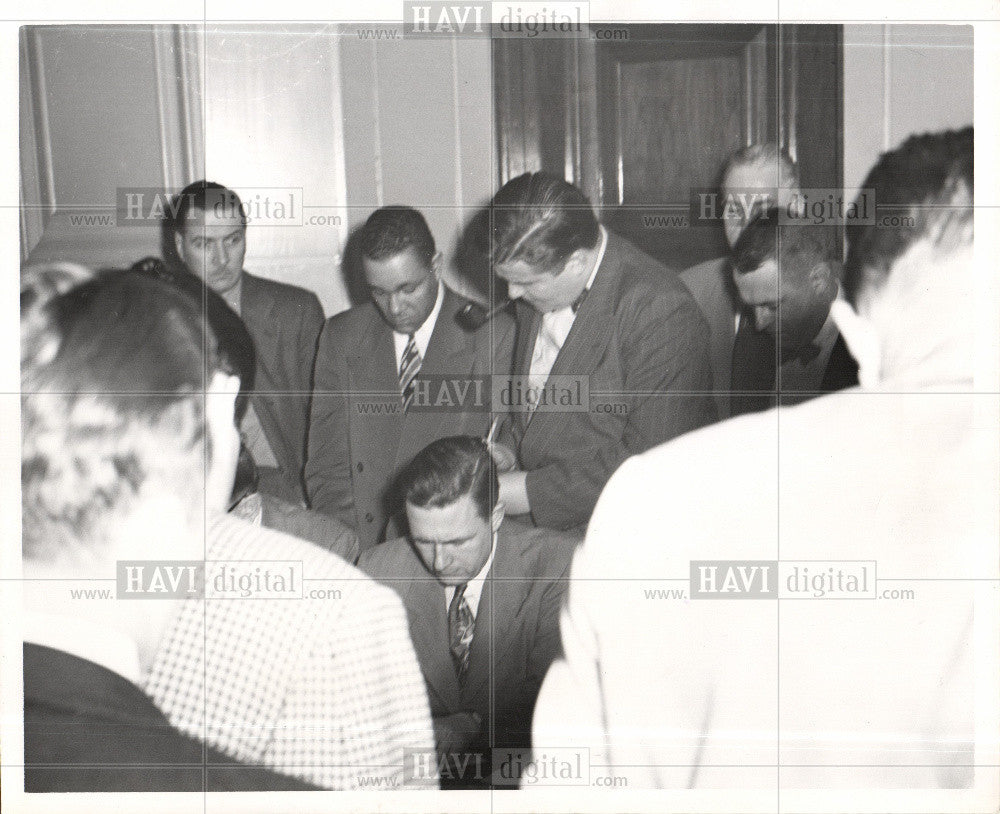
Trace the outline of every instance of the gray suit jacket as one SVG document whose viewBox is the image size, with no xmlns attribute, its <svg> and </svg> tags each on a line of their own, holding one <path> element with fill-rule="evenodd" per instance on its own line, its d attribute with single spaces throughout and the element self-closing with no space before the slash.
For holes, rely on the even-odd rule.
<svg viewBox="0 0 1000 814">
<path fill-rule="evenodd" d="M 573 528 L 587 523 L 605 483 L 618 466 L 628 457 L 710 422 L 716 415 L 708 391 L 711 383 L 708 353 L 708 328 L 688 291 L 676 279 L 676 275 L 627 242 L 609 233 L 607 249 L 591 290 L 578 311 L 575 322 L 549 374 L 580 377 L 589 384 L 589 402 L 578 412 L 513 412 L 504 439 L 516 449 L 522 469 L 527 470 L 527 488 L 532 518 L 537 525 L 553 528 Z M 542 314 L 519 302 L 515 373 L 527 376 Z"/>
<path fill-rule="evenodd" d="M 720 418 L 728 418 L 730 414 L 730 396 L 732 377 L 732 358 L 735 339 L 735 322 L 738 309 L 737 295 L 732 281 L 728 257 L 720 257 L 700 263 L 682 272 L 680 278 L 690 291 L 709 325 L 712 375 L 712 386 Z"/>
<path fill-rule="evenodd" d="M 307 488 L 313 508 L 338 517 L 358 532 L 362 551 L 382 542 L 389 519 L 401 508 L 391 488 L 401 469 L 432 440 L 456 434 L 485 435 L 491 422 L 488 386 L 491 373 L 505 374 L 509 371 L 513 321 L 503 314 L 475 333 L 466 333 L 455 323 L 455 314 L 469 301 L 447 289 L 418 378 L 431 382 L 435 391 L 445 377 L 462 382 L 482 380 L 484 402 L 475 404 L 472 389 L 463 408 L 447 404 L 435 409 L 415 409 L 403 414 L 392 330 L 372 303 L 363 304 L 329 318 L 322 332 L 317 359 L 306 472 Z"/>
<path fill-rule="evenodd" d="M 261 480 L 261 489 L 293 502 L 301 502 L 303 497 L 302 474 L 304 464 L 313 366 L 317 341 L 323 322 L 323 310 L 315 294 L 298 287 L 261 278 L 244 272 L 241 285 L 240 300 L 241 316 L 254 341 L 256 353 L 256 369 L 251 402 L 279 465 L 281 483 L 269 483 L 266 478 Z"/>
<path fill-rule="evenodd" d="M 399 593 L 407 612 L 412 640 L 425 678 L 433 718 L 463 711 L 478 711 L 484 722 L 478 749 L 493 747 L 529 748 L 532 712 L 541 682 L 551 662 L 560 654 L 559 614 L 567 587 L 566 579 L 573 553 L 582 536 L 578 534 L 533 528 L 516 520 L 506 519 L 498 532 L 495 556 L 480 598 L 468 670 L 464 684 L 458 681 L 449 646 L 445 587 L 428 571 L 406 538 L 400 538 L 363 553 L 358 567 Z"/>
</svg>

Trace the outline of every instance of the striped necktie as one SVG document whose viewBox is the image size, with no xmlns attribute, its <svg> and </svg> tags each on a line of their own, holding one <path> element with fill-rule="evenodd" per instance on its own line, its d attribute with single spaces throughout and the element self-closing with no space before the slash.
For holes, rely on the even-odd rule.
<svg viewBox="0 0 1000 814">
<path fill-rule="evenodd" d="M 466 584 L 456 586 L 453 597 L 448 609 L 449 645 L 458 676 L 460 681 L 464 679 L 468 666 L 475 624 L 475 620 L 470 607 L 464 596 Z"/>
<path fill-rule="evenodd" d="M 400 363 L 399 374 L 400 386 L 404 412 L 409 411 L 414 395 L 414 382 L 421 366 L 421 357 L 415 341 L 415 336 L 410 334 Z"/>
</svg>

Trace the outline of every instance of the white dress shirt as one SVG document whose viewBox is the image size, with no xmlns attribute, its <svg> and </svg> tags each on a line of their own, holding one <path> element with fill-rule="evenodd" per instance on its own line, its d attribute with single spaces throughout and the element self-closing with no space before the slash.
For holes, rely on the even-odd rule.
<svg viewBox="0 0 1000 814">
<path fill-rule="evenodd" d="M 426 355 L 429 344 L 444 298 L 444 285 L 438 280 L 438 290 L 434 307 L 424 322 L 413 335 L 422 362 Z M 404 353 L 409 340 L 409 335 L 393 331 L 393 336 L 396 359 L 396 370 L 400 369 Z"/>
<path fill-rule="evenodd" d="M 464 597 L 471 611 L 473 618 L 476 618 L 484 584 L 494 558 L 496 546 L 496 535 L 495 532 L 492 536 L 492 546 L 490 554 L 487 560 L 476 576 L 467 582 Z M 446 604 L 446 609 L 450 607 L 457 586 L 446 586 L 445 594 Z"/>
<path fill-rule="evenodd" d="M 571 330 L 576 318 L 576 313 L 571 305 L 543 314 L 533 351 L 529 372 L 529 381 L 533 391 L 540 392 L 545 384 L 557 357 Z M 595 263 L 584 290 L 589 290 L 592 285 L 603 260 L 608 240 L 607 231 L 600 225 L 600 245 Z"/>
</svg>

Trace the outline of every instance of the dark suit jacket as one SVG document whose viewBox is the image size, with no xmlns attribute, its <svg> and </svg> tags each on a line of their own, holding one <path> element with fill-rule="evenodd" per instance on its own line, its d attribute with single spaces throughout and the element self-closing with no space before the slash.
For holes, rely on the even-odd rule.
<svg viewBox="0 0 1000 814">
<path fill-rule="evenodd" d="M 708 323 L 711 335 L 712 388 L 715 395 L 720 418 L 725 419 L 731 415 L 732 369 L 733 350 L 736 337 L 736 316 L 740 307 L 740 300 L 732 280 L 732 271 L 728 258 L 723 257 L 703 262 L 682 272 L 679 277 L 689 289 Z M 839 333 L 830 355 L 820 389 L 824 393 L 858 385 L 858 367 Z"/>
<path fill-rule="evenodd" d="M 527 412 L 513 412 L 503 439 L 515 447 L 522 469 L 527 470 L 527 488 L 532 518 L 540 526 L 569 529 L 586 523 L 608 478 L 626 458 L 710 422 L 716 415 L 708 392 L 711 374 L 708 353 L 708 328 L 690 294 L 671 271 L 610 232 L 605 257 L 549 375 L 575 375 L 589 378 L 590 402 L 582 412 L 537 411 L 530 418 Z M 514 357 L 514 373 L 527 376 L 542 314 L 519 302 L 517 342 Z"/>
<path fill-rule="evenodd" d="M 482 738 L 473 751 L 484 751 L 491 747 L 530 748 L 531 720 L 540 685 L 550 664 L 560 654 L 559 615 L 567 588 L 568 573 L 573 551 L 582 538 L 580 534 L 533 528 L 517 520 L 506 519 L 498 532 L 496 552 L 480 598 L 468 670 L 464 683 L 460 686 L 450 652 L 445 587 L 428 571 L 406 538 L 396 539 L 363 553 L 358 567 L 398 592 L 407 611 L 410 632 L 426 683 L 433 718 L 464 711 L 477 711 L 483 718 Z"/>
<path fill-rule="evenodd" d="M 276 483 L 263 472 L 260 486 L 262 490 L 299 503 L 303 499 L 302 476 L 305 457 L 312 375 L 318 337 L 323 324 L 323 311 L 316 295 L 298 287 L 261 278 L 244 272 L 241 284 L 241 316 L 256 345 L 256 371 L 251 401 L 279 465 L 280 477 Z"/>
<path fill-rule="evenodd" d="M 97 664 L 52 648 L 24 643 L 25 730 L 25 791 L 32 792 L 216 791 L 293 790 L 313 788 L 306 783 L 262 769 L 245 766 L 176 731 L 148 697 L 133 683 Z"/>
<path fill-rule="evenodd" d="M 466 333 L 455 323 L 455 314 L 469 301 L 447 289 L 418 377 L 438 385 L 442 377 L 455 377 L 464 381 L 476 376 L 482 381 L 484 404 L 472 404 L 474 390 L 469 390 L 468 410 L 451 406 L 430 410 L 414 409 L 403 414 L 392 330 L 372 303 L 366 303 L 330 318 L 323 329 L 317 359 L 306 477 L 312 508 L 336 516 L 357 530 L 362 551 L 382 541 L 389 518 L 402 508 L 389 489 L 403 467 L 432 440 L 456 434 L 484 435 L 489 429 L 489 374 L 508 374 L 514 322 L 504 314 L 474 333 Z"/>
<path fill-rule="evenodd" d="M 738 296 L 731 278 L 729 257 L 720 257 L 701 263 L 682 272 L 680 278 L 690 291 L 708 323 L 710 332 L 710 352 L 712 372 L 712 389 L 715 395 L 717 410 L 721 419 L 729 418 L 731 412 L 729 395 L 732 379 L 732 360 L 735 337 L 735 321 L 738 308 Z"/>
</svg>

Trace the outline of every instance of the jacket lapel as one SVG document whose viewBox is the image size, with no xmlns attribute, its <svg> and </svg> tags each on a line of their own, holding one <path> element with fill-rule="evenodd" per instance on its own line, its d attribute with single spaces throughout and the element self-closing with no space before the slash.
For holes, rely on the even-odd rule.
<svg viewBox="0 0 1000 814">
<path fill-rule="evenodd" d="M 419 558 L 413 553 L 418 569 L 411 569 L 411 578 L 405 588 L 404 604 L 411 612 L 411 635 L 427 685 L 440 700 L 442 706 L 449 712 L 460 711 L 460 694 L 457 676 L 450 652 L 445 589 L 419 562 Z M 432 698 L 432 713 L 437 706 Z"/>
<path fill-rule="evenodd" d="M 475 340 L 474 335 L 461 329 L 455 321 L 455 315 L 463 304 L 462 300 L 446 287 L 444 297 L 418 376 L 439 377 L 468 377 L 475 371 Z M 444 410 L 412 410 L 402 418 L 402 431 L 395 462 L 396 470 L 405 465 L 432 439 L 442 436 L 441 427 L 452 419 L 452 415 Z M 431 392 L 436 393 L 439 382 L 435 381 Z"/>
<path fill-rule="evenodd" d="M 506 654 L 519 637 L 520 617 L 531 587 L 530 580 L 526 578 L 526 567 L 522 548 L 514 537 L 507 537 L 502 527 L 498 534 L 497 549 L 492 566 L 484 584 L 476 616 L 476 622 L 465 685 L 462 692 L 463 705 L 468 708 L 478 708 L 474 700 L 484 692 L 488 692 L 491 675 L 495 686 L 502 684 L 499 676 Z"/>
<path fill-rule="evenodd" d="M 590 291 L 577 313 L 572 327 L 550 371 L 550 376 L 561 375 L 587 376 L 596 368 L 602 357 L 615 327 L 614 312 L 614 290 L 620 276 L 621 258 L 616 238 L 609 233 L 607 249 Z M 530 418 L 525 431 L 525 439 L 530 444 L 537 443 L 531 440 L 536 434 L 542 445 L 537 448 L 543 451 L 545 441 L 561 438 L 559 433 L 544 433 L 545 428 L 564 420 L 564 416 L 558 412 L 539 411 Z M 529 348 L 525 373 L 529 369 L 531 352 Z"/>
</svg>

